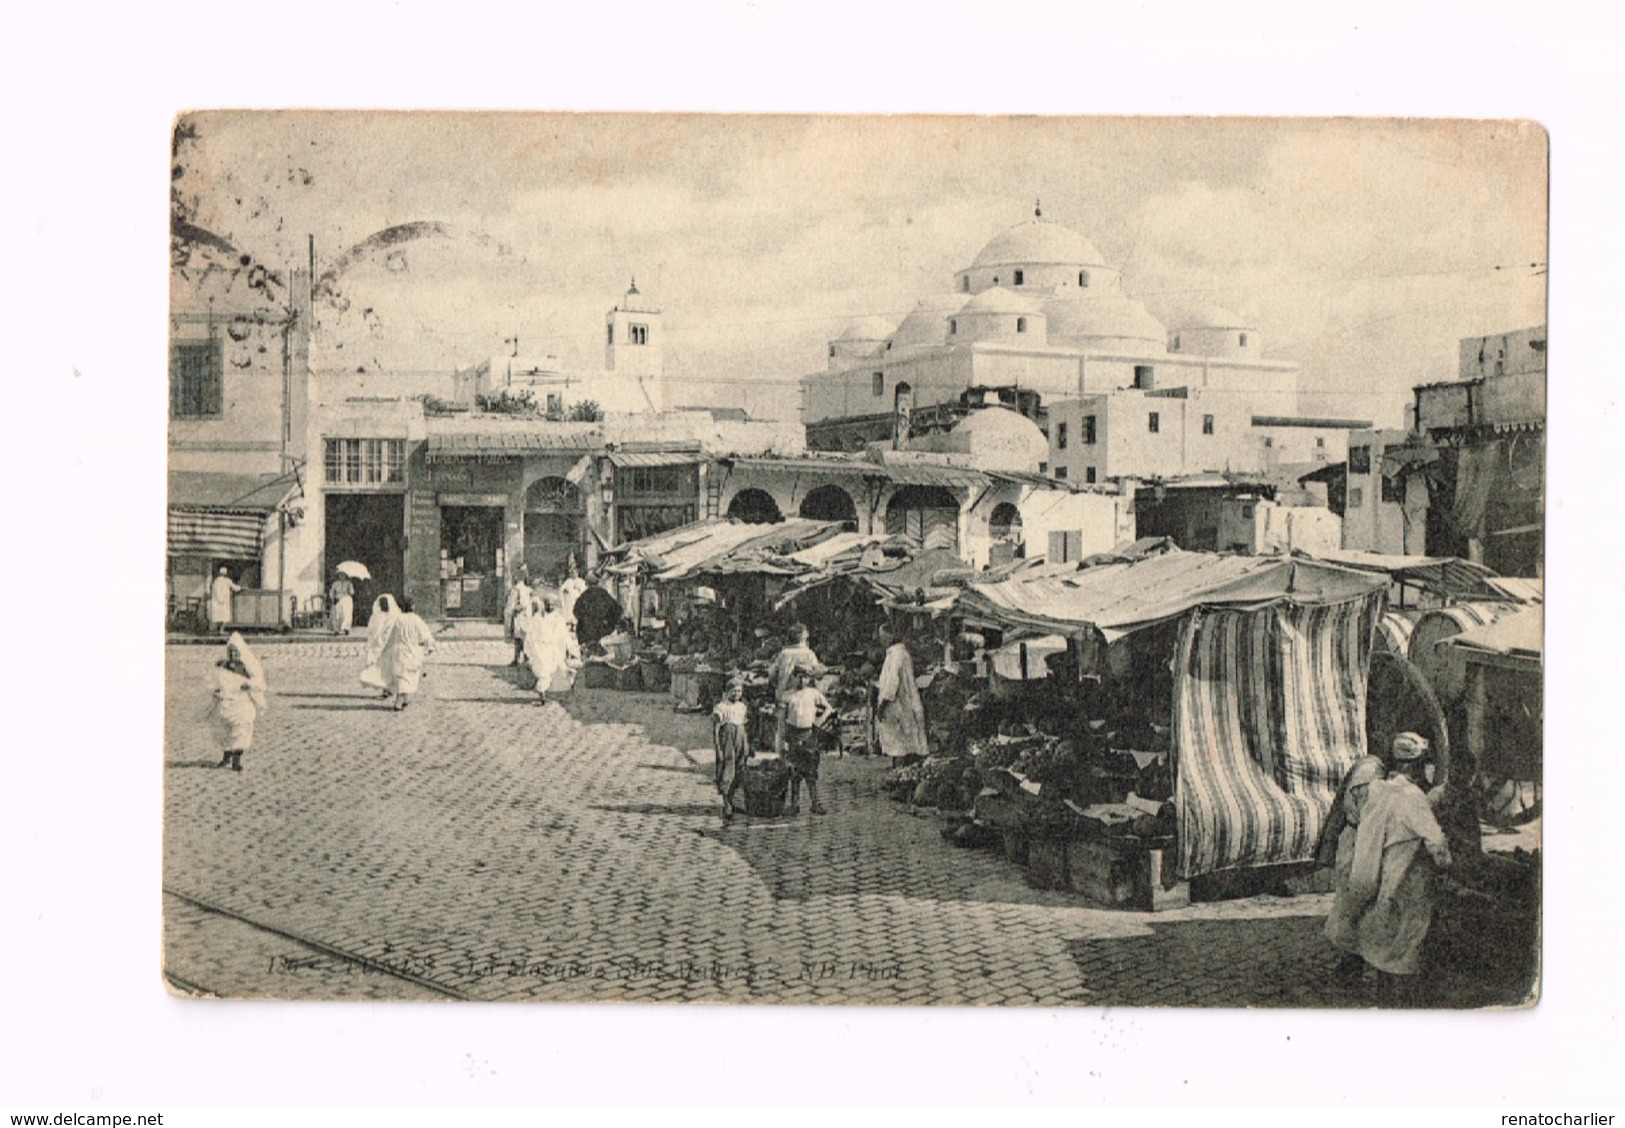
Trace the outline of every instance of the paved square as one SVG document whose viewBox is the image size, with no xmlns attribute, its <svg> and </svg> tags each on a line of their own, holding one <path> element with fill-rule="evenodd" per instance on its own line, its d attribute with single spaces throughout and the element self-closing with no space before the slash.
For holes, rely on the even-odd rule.
<svg viewBox="0 0 1625 1128">
<path fill-rule="evenodd" d="M 166 970 L 179 989 L 233 996 L 843 1003 L 1360 1006 L 1364 999 L 1328 979 L 1333 953 L 1320 937 L 1326 896 L 1262 897 L 1151 914 L 1092 909 L 1077 896 L 1029 888 L 1024 870 L 993 853 L 953 848 L 941 839 L 939 823 L 889 801 L 878 788 L 886 766 L 877 758 L 825 759 L 828 816 L 723 823 L 710 779 L 709 720 L 673 713 L 665 695 L 578 690 L 567 703 L 542 704 L 513 685 L 502 641 L 448 641 L 433 656 L 422 694 L 398 714 L 358 683 L 362 644 L 342 640 L 260 645 L 272 694 L 241 774 L 213 769 L 220 752 L 207 722 L 205 676 L 216 647 L 169 647 L 165 840 Z"/>
</svg>

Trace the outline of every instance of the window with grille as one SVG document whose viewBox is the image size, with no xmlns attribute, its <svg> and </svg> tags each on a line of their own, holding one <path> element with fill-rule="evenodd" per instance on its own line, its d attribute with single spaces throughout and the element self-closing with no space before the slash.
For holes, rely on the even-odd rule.
<svg viewBox="0 0 1625 1128">
<path fill-rule="evenodd" d="M 1362 508 L 1363 503 L 1363 489 L 1359 487 L 1349 487 L 1347 495 L 1347 508 L 1352 509 Z"/>
<path fill-rule="evenodd" d="M 1213 435 L 1215 432 L 1215 417 L 1211 414 L 1204 414 L 1202 422 L 1202 433 L 1205 435 Z"/>
<path fill-rule="evenodd" d="M 1097 440 L 1097 417 L 1093 415 L 1083 417 L 1083 433 L 1082 442 L 1086 445 L 1094 445 Z"/>
<path fill-rule="evenodd" d="M 406 441 L 401 439 L 327 439 L 325 446 L 325 481 L 330 484 L 377 485 L 403 482 L 406 453 Z"/>
<path fill-rule="evenodd" d="M 1348 473 L 1353 474 L 1369 474 L 1371 467 L 1371 447 L 1364 445 L 1359 446 L 1350 446 L 1348 454 Z"/>
<path fill-rule="evenodd" d="M 222 414 L 222 388 L 223 356 L 220 340 L 177 342 L 171 346 L 171 401 L 172 415 L 177 418 L 197 418 L 216 417 Z"/>
<path fill-rule="evenodd" d="M 692 466 L 664 466 L 660 467 L 636 467 L 623 470 L 617 477 L 624 496 L 671 495 L 686 495 L 698 490 L 697 469 Z"/>
</svg>

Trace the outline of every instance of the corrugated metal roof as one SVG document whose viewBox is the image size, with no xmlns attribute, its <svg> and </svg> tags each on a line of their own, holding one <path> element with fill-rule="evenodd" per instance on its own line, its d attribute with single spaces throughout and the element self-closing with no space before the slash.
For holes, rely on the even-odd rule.
<svg viewBox="0 0 1625 1128">
<path fill-rule="evenodd" d="M 1288 557 L 1231 556 L 1192 552 L 1173 552 L 1128 563 L 1106 563 L 1067 575 L 1032 578 L 1017 575 L 1001 583 L 972 585 L 960 599 L 962 609 L 1037 629 L 1072 629 L 1091 624 L 1110 639 L 1181 615 L 1195 607 L 1205 605 L 1258 606 L 1279 600 L 1310 604 L 1333 603 L 1360 597 L 1385 585 L 1387 579 Z"/>
<path fill-rule="evenodd" d="M 602 446 L 601 432 L 570 432 L 562 433 L 534 430 L 516 430 L 510 432 L 443 433 L 428 435 L 428 450 L 431 457 L 456 457 L 462 455 L 511 455 L 517 457 L 533 451 L 570 452 L 593 450 Z"/>
<path fill-rule="evenodd" d="M 885 464 L 859 458 L 773 458 L 756 456 L 733 459 L 735 466 L 759 470 L 777 470 L 790 473 L 841 475 L 876 478 L 899 485 L 926 485 L 952 488 L 961 486 L 984 487 L 992 480 L 988 473 L 976 469 L 924 463 Z"/>
</svg>

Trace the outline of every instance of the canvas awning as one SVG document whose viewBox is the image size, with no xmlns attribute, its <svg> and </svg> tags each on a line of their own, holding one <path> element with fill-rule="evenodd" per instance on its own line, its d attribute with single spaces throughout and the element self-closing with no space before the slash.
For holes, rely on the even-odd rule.
<svg viewBox="0 0 1625 1128">
<path fill-rule="evenodd" d="M 176 472 L 169 475 L 168 548 L 169 556 L 200 556 L 240 560 L 259 559 L 263 549 L 264 535 L 270 515 L 285 502 L 300 493 L 300 483 L 293 474 L 242 475 L 195 472 Z"/>
<path fill-rule="evenodd" d="M 1481 564 L 1458 558 L 1387 554 L 1344 549 L 1299 554 L 1344 567 L 1363 571 L 1385 573 L 1396 582 L 1412 584 L 1455 598 L 1483 598 L 1493 593 L 1488 581 L 1494 571 Z"/>
<path fill-rule="evenodd" d="M 796 519 L 770 524 L 753 524 L 715 517 L 617 548 L 623 559 L 604 568 L 609 573 L 627 575 L 646 573 L 653 580 L 668 582 L 704 574 L 727 574 L 745 572 L 787 575 L 797 574 L 807 568 L 792 559 L 793 554 L 842 533 L 842 522 Z"/>
<path fill-rule="evenodd" d="M 1517 602 L 1537 604 L 1544 602 L 1544 593 L 1543 578 L 1497 577 L 1490 577 L 1486 582 L 1492 590 Z"/>
<path fill-rule="evenodd" d="M 1299 558 L 1280 556 L 1238 556 L 1176 551 L 1127 563 L 1107 563 L 1065 574 L 1028 577 L 1019 573 L 1000 583 L 971 585 L 960 598 L 960 607 L 971 614 L 1041 631 L 1075 631 L 1082 626 L 1095 626 L 1108 641 L 1179 616 L 1198 606 L 1256 607 L 1278 602 L 1306 605 L 1332 604 L 1363 597 L 1384 587 L 1387 578 Z"/>
<path fill-rule="evenodd" d="M 1509 614 L 1491 623 L 1473 628 L 1444 640 L 1444 644 L 1460 648 L 1471 656 L 1488 657 L 1492 656 L 1538 663 L 1542 660 L 1544 615 L 1542 606 L 1531 606 Z"/>
</svg>

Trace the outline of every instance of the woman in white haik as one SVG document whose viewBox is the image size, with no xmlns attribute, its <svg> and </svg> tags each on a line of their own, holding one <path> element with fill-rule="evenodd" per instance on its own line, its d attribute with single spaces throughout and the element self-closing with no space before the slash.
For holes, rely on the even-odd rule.
<svg viewBox="0 0 1625 1128">
<path fill-rule="evenodd" d="M 242 771 L 242 757 L 251 745 L 257 715 L 267 707 L 265 676 L 262 665 L 239 633 L 234 632 L 228 640 L 226 657 L 217 663 L 211 674 L 213 697 L 210 713 L 217 726 L 224 751 L 218 767 Z"/>
<path fill-rule="evenodd" d="M 554 595 L 550 593 L 540 599 L 541 614 L 535 615 L 527 626 L 525 638 L 525 657 L 537 679 L 536 691 L 545 705 L 556 674 L 580 659 L 579 645 Z"/>
<path fill-rule="evenodd" d="M 390 617 L 382 638 L 382 650 L 378 657 L 377 670 L 384 687 L 393 698 L 393 709 L 400 711 L 409 705 L 409 696 L 417 691 L 426 656 L 435 649 L 435 641 L 425 621 L 413 611 L 411 600 L 403 596 L 399 602 L 399 611 Z"/>
<path fill-rule="evenodd" d="M 394 621 L 399 613 L 392 596 L 384 592 L 374 601 L 368 621 L 368 633 L 365 654 L 365 665 L 359 676 L 362 683 L 380 690 L 383 696 L 389 697 L 388 683 L 379 668 L 379 662 Z"/>
</svg>

